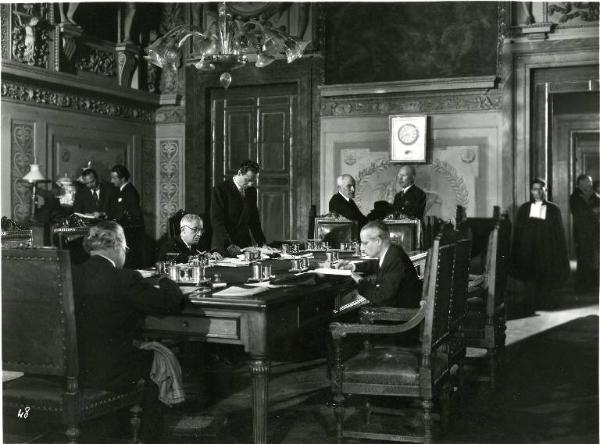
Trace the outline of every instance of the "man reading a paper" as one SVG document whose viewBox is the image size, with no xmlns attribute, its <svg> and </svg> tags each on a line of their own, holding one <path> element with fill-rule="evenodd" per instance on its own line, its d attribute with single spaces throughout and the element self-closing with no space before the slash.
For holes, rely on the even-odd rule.
<svg viewBox="0 0 600 444">
<path fill-rule="evenodd" d="M 371 260 L 355 263 L 344 261 L 339 262 L 337 268 L 351 270 L 353 278 L 357 284 L 359 293 L 374 305 L 379 306 L 410 308 L 419 307 L 422 286 L 412 262 L 401 246 L 391 244 L 389 231 L 386 225 L 379 221 L 371 221 L 364 226 L 360 233 L 361 241 L 368 256 L 378 260 Z M 364 272 L 364 277 L 360 276 L 354 272 Z"/>
</svg>

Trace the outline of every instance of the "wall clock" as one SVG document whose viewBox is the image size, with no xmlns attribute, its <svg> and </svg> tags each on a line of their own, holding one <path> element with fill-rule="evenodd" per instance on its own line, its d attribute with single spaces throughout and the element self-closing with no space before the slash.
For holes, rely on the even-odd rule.
<svg viewBox="0 0 600 444">
<path fill-rule="evenodd" d="M 398 137 L 401 142 L 406 145 L 411 145 L 416 142 L 419 136 L 419 131 L 417 127 L 411 123 L 407 123 L 399 127 L 398 133 Z"/>
<path fill-rule="evenodd" d="M 416 116 L 390 115 L 389 120 L 390 150 L 390 162 L 415 163 L 426 163 L 426 138 L 427 116 Z"/>
</svg>

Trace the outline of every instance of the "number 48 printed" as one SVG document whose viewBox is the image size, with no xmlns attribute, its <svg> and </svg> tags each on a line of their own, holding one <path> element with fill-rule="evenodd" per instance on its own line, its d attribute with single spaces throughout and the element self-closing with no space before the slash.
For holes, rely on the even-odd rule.
<svg viewBox="0 0 600 444">
<path fill-rule="evenodd" d="M 20 419 L 27 419 L 29 414 L 30 408 L 31 407 L 27 406 L 23 408 L 25 409 L 19 409 L 17 416 Z"/>
</svg>

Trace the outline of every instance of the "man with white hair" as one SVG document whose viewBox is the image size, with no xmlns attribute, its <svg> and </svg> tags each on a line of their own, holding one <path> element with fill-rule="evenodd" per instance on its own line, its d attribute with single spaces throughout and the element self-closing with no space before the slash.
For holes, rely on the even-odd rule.
<svg viewBox="0 0 600 444">
<path fill-rule="evenodd" d="M 391 244 L 389 229 L 382 221 L 371 221 L 362 228 L 360 235 L 361 241 L 367 255 L 375 260 L 352 263 L 348 261 L 339 261 L 337 268 L 351 270 L 355 272 L 362 272 L 365 276 L 352 273 L 352 277 L 357 284 L 359 293 L 374 305 L 379 306 L 410 308 L 419 307 L 422 286 L 412 262 L 401 246 Z"/>
<path fill-rule="evenodd" d="M 179 263 L 188 263 L 189 257 L 210 251 L 210 240 L 204 235 L 204 223 L 200 215 L 189 213 L 183 216 L 180 221 L 180 234 L 164 243 L 160 249 L 158 257 L 162 261 L 169 259 L 167 253 L 176 253 L 177 255 L 173 260 Z M 210 254 L 217 260 L 222 259 L 222 255 L 216 251 Z"/>
<path fill-rule="evenodd" d="M 397 193 L 395 196 L 393 204 L 393 210 L 396 215 L 402 214 L 411 218 L 416 218 L 422 220 L 424 215 L 427 197 L 425 192 L 414 184 L 416 173 L 415 167 L 411 165 L 403 165 L 400 169 L 397 176 Z"/>
<path fill-rule="evenodd" d="M 338 192 L 329 200 L 329 212 L 338 214 L 350 220 L 358 222 L 359 229 L 367 223 L 367 218 L 362 213 L 354 201 L 356 183 L 353 177 L 347 173 L 338 177 L 337 180 Z"/>
<path fill-rule="evenodd" d="M 144 320 L 147 314 L 164 315 L 180 312 L 187 299 L 181 292 L 177 284 L 167 278 L 160 279 L 157 287 L 142 278 L 138 271 L 123 268 L 128 248 L 122 226 L 113 221 L 103 221 L 90 228 L 83 244 L 90 257 L 84 264 L 73 268 L 73 283 L 79 359 L 79 382 L 82 387 L 119 392 L 131 390 L 141 379 L 145 379 L 145 389 L 142 422 L 142 440 L 154 442 L 161 431 L 162 408 L 158 398 L 158 386 L 149 378 L 154 358 L 154 352 L 137 348 L 133 343 L 142 338 Z"/>
</svg>

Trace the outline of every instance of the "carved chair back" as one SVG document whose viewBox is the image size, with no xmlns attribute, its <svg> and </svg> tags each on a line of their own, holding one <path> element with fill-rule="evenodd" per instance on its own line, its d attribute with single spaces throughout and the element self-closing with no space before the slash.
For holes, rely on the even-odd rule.
<svg viewBox="0 0 600 444">
<path fill-rule="evenodd" d="M 486 312 L 491 316 L 497 307 L 504 304 L 504 293 L 507 278 L 510 242 L 510 223 L 506 220 L 498 219 L 489 237 L 486 259 L 485 273 L 487 277 L 488 295 L 486 306 Z"/>
<path fill-rule="evenodd" d="M 77 346 L 70 260 L 68 251 L 42 248 L 14 250 L 7 249 L 2 251 L 2 306 L 3 366 L 4 370 L 19 371 L 30 374 L 62 376 L 76 378 L 78 374 Z"/>
</svg>

